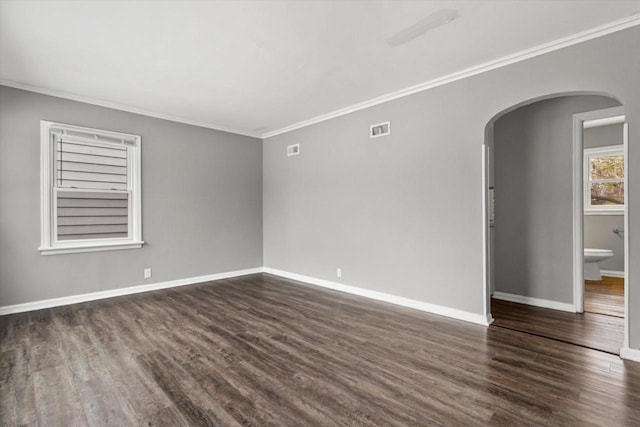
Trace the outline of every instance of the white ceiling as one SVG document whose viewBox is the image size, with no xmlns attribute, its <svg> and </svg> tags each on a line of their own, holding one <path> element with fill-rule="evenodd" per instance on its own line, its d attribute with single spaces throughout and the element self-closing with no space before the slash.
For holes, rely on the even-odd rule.
<svg viewBox="0 0 640 427">
<path fill-rule="evenodd" d="M 1 1 L 0 6 L 0 78 L 6 84 L 21 84 L 104 103 L 254 135 L 261 135 L 399 90 L 637 14 L 640 10 L 640 1 L 512 1 L 393 1 L 56 1 Z M 457 11 L 458 18 L 406 42 L 395 47 L 386 40 L 443 8 Z"/>
</svg>

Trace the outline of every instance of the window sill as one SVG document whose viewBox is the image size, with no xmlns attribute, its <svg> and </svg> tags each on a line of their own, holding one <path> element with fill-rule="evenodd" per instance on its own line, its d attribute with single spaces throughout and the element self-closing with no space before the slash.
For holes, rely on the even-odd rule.
<svg viewBox="0 0 640 427">
<path fill-rule="evenodd" d="M 78 253 L 127 249 L 134 249 L 141 248 L 145 242 L 141 241 L 137 242 L 127 242 L 109 243 L 91 244 L 68 246 L 46 247 L 40 247 L 38 249 L 42 255 L 52 255 L 61 254 Z"/>
</svg>

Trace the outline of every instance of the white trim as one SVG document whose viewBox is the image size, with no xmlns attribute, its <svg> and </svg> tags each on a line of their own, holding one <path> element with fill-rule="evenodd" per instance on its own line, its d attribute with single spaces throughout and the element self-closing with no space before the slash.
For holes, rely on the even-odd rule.
<svg viewBox="0 0 640 427">
<path fill-rule="evenodd" d="M 577 312 L 584 312 L 584 284 L 583 269 L 584 264 L 583 225 L 584 219 L 582 208 L 583 189 L 577 185 L 582 185 L 582 162 L 578 162 L 578 157 L 582 157 L 583 143 L 583 134 L 584 122 L 611 117 L 625 116 L 624 106 L 597 110 L 573 115 L 573 153 L 574 167 L 573 171 L 574 227 L 574 304 Z M 625 199 L 624 212 L 624 259 L 624 283 L 629 284 L 629 224 L 628 203 Z M 624 337 L 623 348 L 629 348 L 630 339 L 629 334 L 630 325 L 629 312 L 629 286 L 624 286 Z M 624 167 L 625 169 L 624 180 L 625 194 L 630 194 L 628 178 L 628 123 L 624 122 L 623 127 Z"/>
<path fill-rule="evenodd" d="M 620 350 L 620 357 L 623 359 L 629 360 L 637 362 L 640 362 L 640 350 L 634 349 L 632 349 L 628 347 L 622 347 Z"/>
<path fill-rule="evenodd" d="M 52 134 L 65 137 L 64 139 L 74 140 L 74 139 L 84 143 L 93 143 L 100 146 L 106 142 L 110 144 L 116 143 L 119 139 L 122 144 L 129 143 L 134 144 L 139 142 L 140 135 L 131 134 L 127 133 L 94 128 L 88 128 L 84 126 L 81 126 L 48 121 L 40 121 L 49 125 Z M 72 131 L 72 132 L 84 134 L 84 136 L 67 134 L 65 131 Z M 105 141 L 98 139 L 101 137 L 105 137 L 112 141 Z"/>
<path fill-rule="evenodd" d="M 127 145 L 127 151 L 135 151 L 135 157 L 128 156 L 129 162 L 129 166 L 131 169 L 130 174 L 133 179 L 133 185 L 129 190 L 130 194 L 132 193 L 130 208 L 132 210 L 131 215 L 131 220 L 129 225 L 130 229 L 130 235 L 135 240 L 142 242 L 142 205 L 141 164 L 142 156 L 141 137 L 137 138 L 135 148 Z"/>
<path fill-rule="evenodd" d="M 533 306 L 575 313 L 576 311 L 574 305 L 572 304 L 543 299 L 512 294 L 496 291 L 492 297 L 496 299 L 529 305 Z"/>
<path fill-rule="evenodd" d="M 575 311 L 579 313 L 584 312 L 584 239 L 583 235 L 584 221 L 584 165 L 583 144 L 584 122 L 607 117 L 624 116 L 624 107 L 612 107 L 573 115 L 572 154 L 572 188 L 573 210 L 573 290 Z M 627 173 L 625 173 L 625 191 L 628 195 Z M 625 156 L 625 169 L 627 160 Z M 629 267 L 624 267 L 627 272 Z M 625 239 L 628 237 L 625 232 Z"/>
<path fill-rule="evenodd" d="M 628 200 L 626 198 L 624 208 L 624 285 L 624 337 L 623 348 L 626 352 L 626 355 L 620 357 L 633 359 L 640 362 L 640 358 L 633 356 L 629 356 L 630 351 L 630 312 L 629 307 L 630 295 L 629 286 L 630 282 L 629 277 L 630 264 L 629 251 L 629 244 L 630 240 L 629 231 L 629 205 Z M 630 194 L 628 177 L 629 167 L 628 155 L 629 143 L 628 138 L 629 134 L 628 123 L 624 122 L 623 127 L 624 164 L 625 173 L 624 178 L 625 195 Z"/>
<path fill-rule="evenodd" d="M 102 299 L 163 289 L 176 287 L 217 280 L 259 273 L 264 270 L 260 267 L 256 268 L 227 272 L 162 282 L 103 291 L 37 301 L 0 307 L 0 315 L 4 315 L 61 306 Z"/>
<path fill-rule="evenodd" d="M 580 116 L 574 114 L 573 119 L 572 146 L 572 201 L 573 211 L 572 230 L 573 252 L 572 258 L 573 264 L 573 295 L 575 312 L 580 313 L 584 312 L 584 203 L 584 181 L 583 168 L 584 168 L 583 145 L 583 135 L 584 131 L 583 120 Z"/>
<path fill-rule="evenodd" d="M 200 121 L 192 120 L 176 116 L 152 111 L 93 98 L 73 94 L 68 92 L 44 88 L 36 86 L 4 79 L 0 79 L 0 85 L 42 94 L 108 108 L 146 116 L 169 121 L 179 123 L 231 133 L 256 138 L 263 138 L 260 134 L 244 131 Z"/>
<path fill-rule="evenodd" d="M 0 316 L 74 304 L 152 291 L 189 285 L 261 273 L 266 273 L 322 287 L 394 304 L 485 326 L 489 325 L 494 321 L 490 313 L 486 316 L 397 296 L 297 274 L 266 267 L 254 268 L 155 283 L 75 295 L 0 307 Z M 573 312 L 573 306 L 563 303 L 497 292 L 493 298 L 554 309 Z M 620 358 L 640 362 L 640 350 L 632 349 L 626 345 L 620 349 Z"/>
<path fill-rule="evenodd" d="M 625 277 L 625 273 L 624 271 L 612 270 L 605 270 L 601 269 L 601 275 L 604 276 L 612 277 L 623 278 Z"/>
<path fill-rule="evenodd" d="M 483 279 L 482 283 L 483 289 L 483 314 L 487 320 L 487 324 L 491 324 L 494 320 L 491 312 L 490 292 L 489 288 L 490 278 L 489 251 L 488 239 L 489 233 L 488 210 L 488 202 L 487 198 L 489 193 L 488 188 L 489 175 L 488 160 L 488 153 L 489 147 L 486 143 L 482 145 L 482 176 L 481 183 L 482 189 L 481 193 L 482 197 L 482 222 L 483 226 L 482 243 L 483 271 Z"/>
<path fill-rule="evenodd" d="M 39 247 L 38 249 L 42 255 L 68 254 L 73 253 L 78 253 L 104 251 L 127 249 L 134 249 L 141 248 L 145 243 L 144 241 L 134 242 L 128 241 L 125 243 L 113 243 L 115 242 L 103 243 L 79 244 L 75 246 L 53 247 Z"/>
<path fill-rule="evenodd" d="M 64 254 L 105 250 L 128 249 L 140 248 L 144 244 L 142 240 L 141 165 L 141 136 L 131 134 L 84 127 L 40 120 L 41 140 L 41 242 L 38 250 L 44 255 Z M 127 192 L 129 196 L 128 211 L 128 238 L 73 240 L 59 241 L 57 234 L 57 197 L 58 185 L 54 176 L 56 158 L 55 154 L 54 139 L 66 131 L 85 133 L 92 145 L 98 145 L 119 144 L 115 142 L 108 143 L 103 141 L 96 142 L 90 136 L 120 140 L 127 153 Z M 77 191 L 72 188 L 65 188 L 65 191 Z M 104 192 L 108 190 L 89 190 L 93 191 Z M 73 137 L 77 139 L 84 137 Z"/>
<path fill-rule="evenodd" d="M 205 122 L 197 121 L 106 101 L 65 92 L 8 80 L 0 79 L 0 85 L 72 100 L 170 121 L 195 126 L 251 137 L 265 139 L 337 117 L 410 95 L 519 62 L 577 44 L 594 39 L 629 28 L 640 25 L 640 14 L 635 14 L 628 17 L 618 20 L 527 49 L 490 61 L 384 95 L 306 120 L 301 121 L 278 129 L 261 134 L 240 130 Z"/>
<path fill-rule="evenodd" d="M 625 115 L 620 116 L 608 117 L 598 119 L 588 120 L 584 121 L 583 126 L 585 129 L 605 126 L 617 124 L 621 124 L 625 122 Z"/>
<path fill-rule="evenodd" d="M 41 120 L 40 125 L 40 136 L 41 140 L 40 149 L 40 208 L 40 231 L 41 237 L 40 248 L 46 248 L 51 247 L 51 223 L 56 228 L 55 220 L 52 216 L 52 212 L 56 209 L 53 205 L 51 183 L 53 174 L 52 169 L 52 155 L 53 145 L 51 142 L 51 136 L 49 132 L 49 123 Z"/>
<path fill-rule="evenodd" d="M 584 215 L 589 216 L 620 216 L 624 215 L 624 209 L 620 209 L 618 210 L 614 210 L 606 211 L 608 210 L 596 211 L 586 211 L 585 210 Z"/>
<path fill-rule="evenodd" d="M 628 17 L 600 26 L 527 49 L 434 79 L 423 83 L 412 86 L 347 107 L 284 127 L 279 129 L 264 133 L 261 138 L 265 139 L 305 127 L 400 98 L 466 78 L 509 65 L 580 43 L 600 37 L 635 26 L 640 25 L 640 14 L 635 14 Z"/>
<path fill-rule="evenodd" d="M 310 284 L 347 293 L 361 296 L 372 299 L 419 310 L 485 326 L 487 326 L 491 323 L 487 317 L 483 315 L 470 312 L 433 304 L 394 295 L 339 283 L 298 274 L 267 267 L 262 269 L 266 273 Z"/>
</svg>

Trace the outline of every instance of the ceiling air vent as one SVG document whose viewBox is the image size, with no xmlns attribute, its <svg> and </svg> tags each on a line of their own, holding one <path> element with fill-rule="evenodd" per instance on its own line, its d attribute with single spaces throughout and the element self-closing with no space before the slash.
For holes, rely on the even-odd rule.
<svg viewBox="0 0 640 427">
<path fill-rule="evenodd" d="M 295 144 L 293 145 L 287 146 L 287 156 L 294 156 L 299 154 L 300 150 L 299 144 Z"/>
<path fill-rule="evenodd" d="M 388 135 L 390 134 L 390 122 L 388 121 L 383 123 L 371 125 L 370 128 L 370 138 L 375 138 Z"/>
</svg>

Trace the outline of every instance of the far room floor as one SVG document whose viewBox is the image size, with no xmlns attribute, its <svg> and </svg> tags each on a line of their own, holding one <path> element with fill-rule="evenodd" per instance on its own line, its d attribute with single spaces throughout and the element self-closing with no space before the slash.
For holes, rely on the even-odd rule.
<svg viewBox="0 0 640 427">
<path fill-rule="evenodd" d="M 494 320 L 493 326 L 511 329 L 615 354 L 619 354 L 623 344 L 624 334 L 624 278 L 603 276 L 602 281 L 585 281 L 585 313 L 571 313 L 493 299 L 491 303 L 491 309 Z"/>
</svg>

